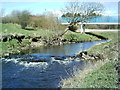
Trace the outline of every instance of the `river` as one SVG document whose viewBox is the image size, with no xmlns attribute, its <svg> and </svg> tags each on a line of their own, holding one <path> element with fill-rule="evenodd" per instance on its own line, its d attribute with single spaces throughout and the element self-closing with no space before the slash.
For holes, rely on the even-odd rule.
<svg viewBox="0 0 120 90">
<path fill-rule="evenodd" d="M 78 73 L 77 72 L 78 70 L 82 70 L 84 69 L 86 65 L 93 65 L 93 63 L 89 61 L 86 61 L 78 57 L 76 57 L 76 54 L 80 51 L 85 50 L 102 42 L 104 42 L 107 40 L 100 40 L 102 41 L 89 42 L 79 43 L 67 44 L 60 46 L 43 47 L 35 49 L 30 49 L 27 51 L 26 51 L 24 55 L 22 55 L 10 56 L 6 58 L 1 58 L 0 63 L 2 60 L 2 87 L 5 88 L 58 88 L 61 80 L 67 78 L 69 78 L 73 76 Z"/>
</svg>

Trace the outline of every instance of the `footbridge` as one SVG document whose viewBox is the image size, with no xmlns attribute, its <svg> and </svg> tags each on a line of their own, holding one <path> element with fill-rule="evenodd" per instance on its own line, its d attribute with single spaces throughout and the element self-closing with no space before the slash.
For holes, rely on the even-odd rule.
<svg viewBox="0 0 120 90">
<path fill-rule="evenodd" d="M 114 23 L 78 23 L 78 25 L 85 24 L 91 25 L 89 24 L 93 25 L 91 24 L 95 24 L 108 25 L 116 25 L 120 24 L 120 23 L 116 22 L 118 23 L 114 22 L 116 23 L 112 22 Z M 71 23 L 60 23 L 63 25 L 69 25 Z"/>
</svg>

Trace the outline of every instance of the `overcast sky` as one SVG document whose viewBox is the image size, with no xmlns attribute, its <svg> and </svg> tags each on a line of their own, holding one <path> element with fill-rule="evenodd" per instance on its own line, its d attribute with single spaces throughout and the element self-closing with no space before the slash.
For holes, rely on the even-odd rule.
<svg viewBox="0 0 120 90">
<path fill-rule="evenodd" d="M 50 11 L 58 15 L 59 17 L 61 14 L 60 10 L 63 8 L 64 8 L 65 2 L 69 1 L 67 0 L 55 0 L 57 1 L 53 0 L 48 0 L 50 1 L 46 0 L 1 0 L 0 2 L 1 6 L 0 4 L 1 7 L 0 8 L 6 9 L 5 10 L 5 14 L 9 14 L 11 11 L 16 10 L 28 10 L 33 14 L 41 14 L 46 11 Z M 104 15 L 115 16 L 119 15 L 118 14 L 118 0 L 89 0 L 90 1 L 89 2 L 93 2 L 93 1 L 102 3 L 104 5 L 105 9 Z M 83 1 L 81 0 L 80 0 L 81 2 Z M 86 1 L 88 2 L 88 0 L 87 0 Z"/>
</svg>

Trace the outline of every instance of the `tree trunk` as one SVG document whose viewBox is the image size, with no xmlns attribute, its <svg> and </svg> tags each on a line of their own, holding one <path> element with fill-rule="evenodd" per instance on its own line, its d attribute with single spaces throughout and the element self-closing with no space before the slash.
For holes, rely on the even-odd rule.
<svg viewBox="0 0 120 90">
<path fill-rule="evenodd" d="M 66 28 L 62 34 L 60 34 L 61 38 L 69 29 L 70 28 Z"/>
</svg>

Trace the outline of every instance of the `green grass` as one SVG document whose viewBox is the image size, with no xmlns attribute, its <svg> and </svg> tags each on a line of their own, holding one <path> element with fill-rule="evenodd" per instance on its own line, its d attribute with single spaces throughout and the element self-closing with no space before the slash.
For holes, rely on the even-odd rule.
<svg viewBox="0 0 120 90">
<path fill-rule="evenodd" d="M 108 35 L 105 36 L 113 40 L 110 40 L 112 41 L 102 43 L 99 45 L 97 45 L 87 50 L 89 54 L 100 54 L 104 56 L 104 58 L 110 59 L 113 60 L 118 58 L 117 54 L 118 56 L 118 38 L 117 33 L 111 32 L 111 35 L 106 36 Z M 102 34 L 103 36 L 103 33 Z"/>
<path fill-rule="evenodd" d="M 96 37 L 91 35 L 90 35 L 82 33 L 72 32 L 73 31 L 68 31 L 63 37 L 63 39 L 65 39 L 69 41 L 71 40 L 76 41 L 83 41 L 81 42 L 88 41 L 92 41 L 101 40 Z"/>
<path fill-rule="evenodd" d="M 93 73 L 88 73 L 90 74 L 86 77 L 84 79 L 80 85 L 79 89 L 80 88 L 116 88 L 117 86 L 116 85 L 118 76 L 116 71 L 115 68 L 115 63 L 116 65 L 115 61 L 110 61 L 112 62 L 109 62 L 104 65 L 99 69 L 92 72 Z"/>
<path fill-rule="evenodd" d="M 115 70 L 116 61 L 106 61 L 108 62 L 97 61 L 95 66 L 91 66 L 84 68 L 86 69 L 77 73 L 79 74 L 75 76 L 66 80 L 63 80 L 63 84 L 64 83 L 62 87 L 63 88 L 116 88 L 119 86 L 117 85 L 118 75 L 116 69 Z"/>
<path fill-rule="evenodd" d="M 29 39 L 23 39 L 22 42 L 24 44 L 29 44 L 29 42 L 30 44 Z"/>
<path fill-rule="evenodd" d="M 16 54 L 18 52 L 20 52 L 18 51 L 22 48 L 21 47 L 18 43 L 18 40 L 14 39 L 10 40 L 12 41 L 6 42 L 0 42 L 0 44 L 2 47 L 1 46 L 2 52 L 1 51 L 0 56 L 6 54 L 10 53 L 8 54 L 12 53 L 10 54 Z"/>
<path fill-rule="evenodd" d="M 29 35 L 33 36 L 37 36 L 35 35 L 40 36 L 48 38 L 51 38 L 53 36 L 51 35 L 57 34 L 63 32 L 63 30 L 57 30 L 59 31 L 51 30 L 47 30 L 37 29 L 33 29 L 33 31 L 30 27 L 26 27 L 29 28 L 28 31 L 26 28 L 26 30 L 24 29 L 20 29 L 22 28 L 18 25 L 14 24 L 2 24 L 2 32 L 1 33 L 6 35 L 11 34 L 23 34 L 27 36 Z M 29 29 L 30 29 L 31 29 L 30 31 Z"/>
<path fill-rule="evenodd" d="M 106 38 L 111 39 L 118 38 L 118 32 L 111 32 L 107 31 L 109 32 L 92 32 L 95 34 L 100 35 Z"/>
<path fill-rule="evenodd" d="M 2 24 L 2 33 L 5 34 L 3 33 L 8 34 L 14 34 L 12 33 L 17 34 L 23 34 L 28 35 L 26 34 L 31 34 L 36 31 L 29 31 L 22 29 L 21 28 L 19 25 L 11 24 Z"/>
</svg>

